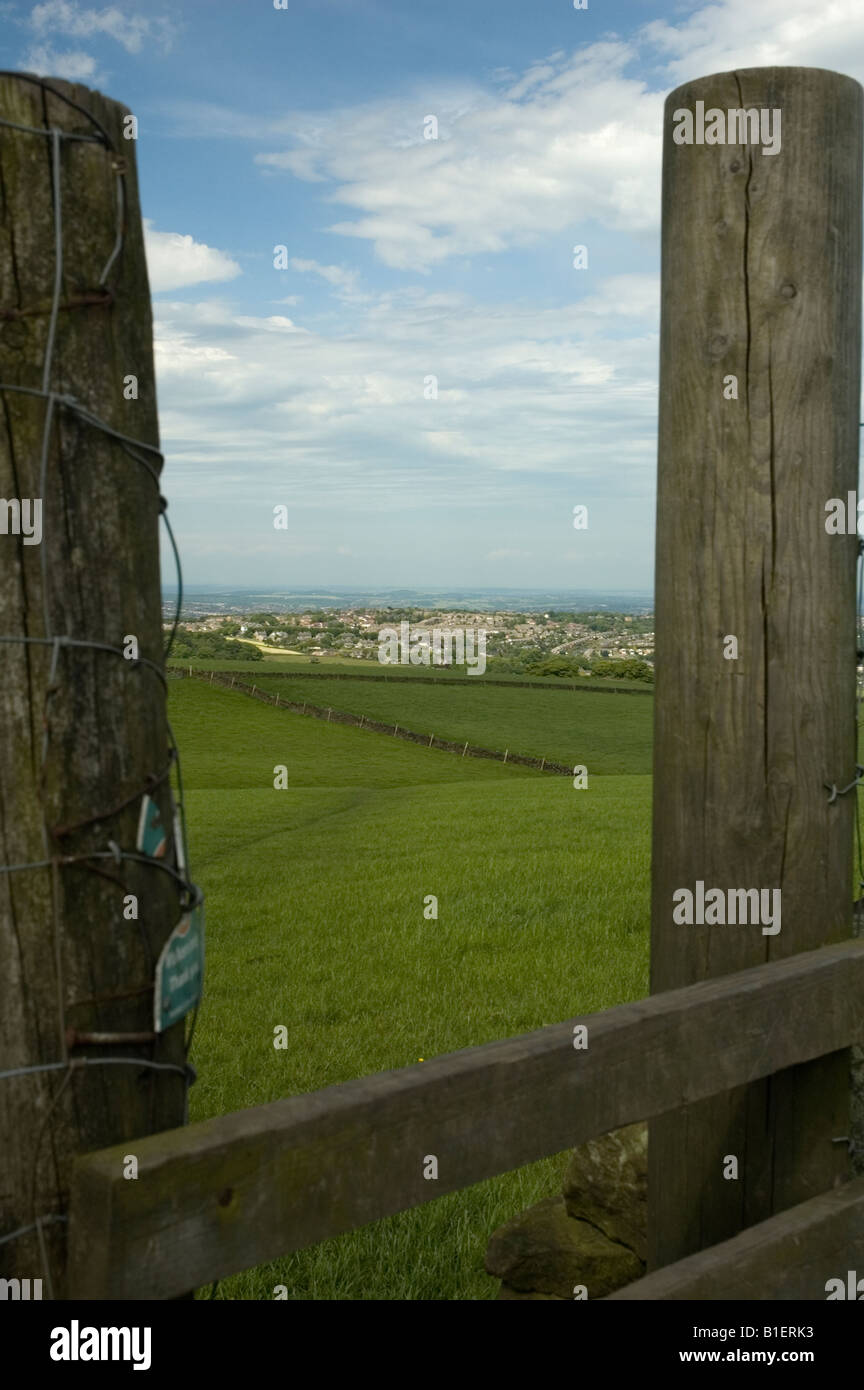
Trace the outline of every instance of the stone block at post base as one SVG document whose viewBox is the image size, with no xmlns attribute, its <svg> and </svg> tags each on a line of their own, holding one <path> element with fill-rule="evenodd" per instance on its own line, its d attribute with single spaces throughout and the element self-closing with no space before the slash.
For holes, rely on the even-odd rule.
<svg viewBox="0 0 864 1390">
<path fill-rule="evenodd" d="M 647 1124 L 635 1124 L 588 1142 L 573 1151 L 561 1195 L 545 1199 L 505 1224 L 491 1236 L 486 1256 L 486 1271 L 502 1280 L 499 1298 L 511 1300 L 574 1299 L 576 1286 L 584 1286 L 589 1299 L 601 1298 L 642 1276 L 645 1271 Z"/>
</svg>

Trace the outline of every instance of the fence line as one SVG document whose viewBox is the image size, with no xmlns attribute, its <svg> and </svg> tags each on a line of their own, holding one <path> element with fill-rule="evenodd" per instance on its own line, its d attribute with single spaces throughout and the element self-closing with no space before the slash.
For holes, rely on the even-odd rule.
<svg viewBox="0 0 864 1390">
<path fill-rule="evenodd" d="M 466 756 L 488 759 L 535 768 L 539 771 L 556 775 L 574 775 L 571 766 L 531 756 L 473 746 L 406 729 L 402 726 L 388 724 L 328 707 L 321 707 L 304 702 L 287 702 L 277 694 L 273 696 L 232 676 L 229 681 L 227 674 L 187 669 L 173 672 L 180 678 L 196 678 L 234 690 L 278 708 L 331 722 L 341 723 L 403 739 L 412 742 Z"/>
</svg>

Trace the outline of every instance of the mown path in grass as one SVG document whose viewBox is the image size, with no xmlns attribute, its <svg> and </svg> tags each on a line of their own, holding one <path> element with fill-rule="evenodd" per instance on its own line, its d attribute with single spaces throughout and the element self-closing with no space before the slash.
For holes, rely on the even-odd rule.
<svg viewBox="0 0 864 1390">
<path fill-rule="evenodd" d="M 587 792 L 524 769 L 467 760 L 295 716 L 194 681 L 172 681 L 169 713 L 182 751 L 193 873 L 207 893 L 206 991 L 196 1030 L 194 1060 L 200 1077 L 191 1093 L 191 1119 L 201 1119 L 515 1034 L 640 996 L 647 991 L 649 778 L 642 776 L 590 776 Z M 558 1156 L 222 1282 L 219 1297 L 270 1299 L 279 1283 L 296 1299 L 467 1299 L 495 1297 L 496 1285 L 482 1270 L 489 1233 L 509 1216 L 558 1189 L 565 1156 Z M 273 767 L 288 768 L 290 790 L 273 790 Z M 423 918 L 426 895 L 438 897 L 438 920 Z M 288 1049 L 273 1049 L 274 1028 L 287 1028 Z"/>
</svg>

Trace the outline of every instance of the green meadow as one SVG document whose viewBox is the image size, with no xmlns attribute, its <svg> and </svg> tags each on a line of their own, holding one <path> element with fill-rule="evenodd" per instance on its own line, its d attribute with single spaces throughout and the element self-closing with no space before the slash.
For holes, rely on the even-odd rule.
<svg viewBox="0 0 864 1390">
<path fill-rule="evenodd" d="M 526 684 L 592 689 L 633 690 L 645 694 L 654 688 L 640 680 L 585 676 L 562 677 L 533 674 L 516 674 L 498 669 L 493 660 L 482 675 L 470 674 L 465 666 L 443 667 L 402 665 L 324 655 L 312 661 L 306 656 L 294 656 L 285 652 L 262 652 L 262 660 L 224 660 L 209 658 L 169 658 L 168 665 L 179 671 L 200 670 L 237 674 L 246 680 L 248 675 L 288 674 L 301 679 L 304 675 L 316 678 L 349 676 L 363 681 L 390 682 L 400 680 L 414 680 L 425 683 L 431 679 L 444 685 L 457 680 L 468 680 L 473 685 L 502 682 L 518 686 Z"/>
<path fill-rule="evenodd" d="M 193 1056 L 199 1078 L 190 1095 L 192 1121 L 297 1094 L 537 1028 L 647 994 L 651 698 L 507 689 L 326 681 L 331 699 L 318 700 L 317 681 L 296 681 L 303 698 L 440 734 L 588 766 L 588 789 L 574 790 L 572 778 L 456 755 L 277 709 L 196 680 L 170 680 L 169 715 L 181 750 L 192 872 L 206 893 L 207 949 L 205 995 L 196 1026 Z M 482 1271 L 486 1242 L 498 1224 L 561 1187 L 565 1153 L 220 1282 L 216 1298 L 272 1299 L 275 1285 L 286 1284 L 291 1299 L 434 1300 L 495 1298 L 498 1284 Z M 424 897 L 438 897 L 438 920 L 424 918 Z M 287 768 L 288 790 L 273 789 L 274 768 Z M 287 1029 L 288 1048 L 274 1049 L 274 1029 Z"/>
<path fill-rule="evenodd" d="M 650 774 L 653 697 L 645 694 L 611 694 L 593 692 L 493 686 L 468 678 L 465 683 L 373 682 L 311 678 L 292 681 L 289 676 L 265 675 L 253 682 L 265 691 L 291 701 L 326 706 L 458 742 L 538 757 L 574 766 L 578 763 L 599 774 Z"/>
</svg>

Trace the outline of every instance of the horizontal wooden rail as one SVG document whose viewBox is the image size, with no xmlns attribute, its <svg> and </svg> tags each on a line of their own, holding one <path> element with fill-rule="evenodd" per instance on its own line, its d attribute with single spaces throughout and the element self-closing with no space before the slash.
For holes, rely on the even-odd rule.
<svg viewBox="0 0 864 1390">
<path fill-rule="evenodd" d="M 864 1280 L 864 1177 L 778 1214 L 717 1245 L 698 1252 L 661 1269 L 613 1293 L 602 1301 L 655 1300 L 826 1300 L 828 1280 L 841 1279 L 849 1298 L 848 1277 L 851 1270 Z M 864 1281 L 859 1294 L 864 1298 Z"/>
<path fill-rule="evenodd" d="M 647 1118 L 848 1046 L 864 1035 L 864 940 L 851 940 L 548 1027 L 530 1034 L 450 1054 L 403 1070 L 386 1072 L 115 1146 L 78 1159 L 70 1197 L 70 1297 L 98 1299 L 167 1298 L 557 1152 L 630 1122 Z M 124 1179 L 124 1156 L 133 1152 L 138 1160 L 138 1180 Z M 587 1025 L 587 1050 L 574 1048 L 574 1022 Z M 437 1160 L 437 1177 L 424 1178 L 432 1156 Z"/>
</svg>

